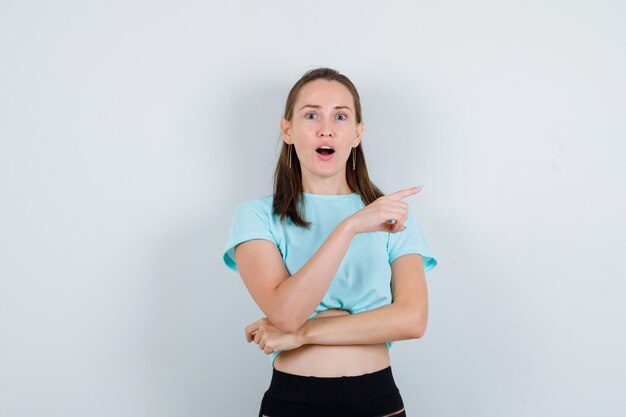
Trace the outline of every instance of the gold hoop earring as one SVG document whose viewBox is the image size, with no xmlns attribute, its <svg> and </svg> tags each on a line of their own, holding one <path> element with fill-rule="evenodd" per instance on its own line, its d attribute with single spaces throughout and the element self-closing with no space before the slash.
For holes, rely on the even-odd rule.
<svg viewBox="0 0 626 417">
<path fill-rule="evenodd" d="M 356 154 L 356 148 L 357 147 L 353 148 L 353 166 L 352 170 L 355 170 L 356 158 L 355 160 Z"/>
</svg>

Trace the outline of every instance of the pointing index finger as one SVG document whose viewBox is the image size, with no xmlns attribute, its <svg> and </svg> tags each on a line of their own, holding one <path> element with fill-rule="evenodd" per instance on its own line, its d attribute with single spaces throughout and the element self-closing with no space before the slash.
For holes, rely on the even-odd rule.
<svg viewBox="0 0 626 417">
<path fill-rule="evenodd" d="M 405 197 L 418 193 L 423 188 L 419 187 L 411 187 L 411 188 L 400 190 L 390 194 L 386 196 L 388 197 L 397 200 L 399 200 Z"/>
</svg>

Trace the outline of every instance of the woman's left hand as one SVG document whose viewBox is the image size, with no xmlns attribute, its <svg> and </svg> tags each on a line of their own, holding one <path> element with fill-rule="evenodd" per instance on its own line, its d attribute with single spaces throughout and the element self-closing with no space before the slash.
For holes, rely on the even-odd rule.
<svg viewBox="0 0 626 417">
<path fill-rule="evenodd" d="M 244 331 L 247 342 L 255 342 L 266 354 L 270 354 L 275 351 L 283 351 L 295 349 L 303 345 L 303 341 L 299 332 L 291 333 L 285 333 L 278 329 L 268 318 L 264 317 L 247 326 Z"/>
</svg>

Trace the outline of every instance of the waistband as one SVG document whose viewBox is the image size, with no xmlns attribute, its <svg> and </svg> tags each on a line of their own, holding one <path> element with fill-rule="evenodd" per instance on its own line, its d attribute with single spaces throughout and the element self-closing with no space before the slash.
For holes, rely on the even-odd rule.
<svg viewBox="0 0 626 417">
<path fill-rule="evenodd" d="M 399 392 L 393 377 L 391 366 L 381 370 L 356 376 L 324 377 L 296 375 L 280 371 L 274 368 L 270 385 L 268 389 L 268 394 L 276 398 L 292 401 L 303 402 L 335 402 L 348 403 L 379 398 Z"/>
</svg>

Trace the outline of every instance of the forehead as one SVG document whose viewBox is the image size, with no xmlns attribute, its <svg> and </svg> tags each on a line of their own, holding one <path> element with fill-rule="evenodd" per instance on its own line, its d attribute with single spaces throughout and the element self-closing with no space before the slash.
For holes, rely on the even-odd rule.
<svg viewBox="0 0 626 417">
<path fill-rule="evenodd" d="M 354 104 L 352 95 L 346 86 L 337 81 L 330 81 L 322 79 L 317 79 L 306 84 L 301 88 L 296 101 L 296 105 L 302 103 L 316 105 L 322 105 L 326 104 L 334 106 L 339 105 L 348 106 L 352 108 Z"/>
</svg>

